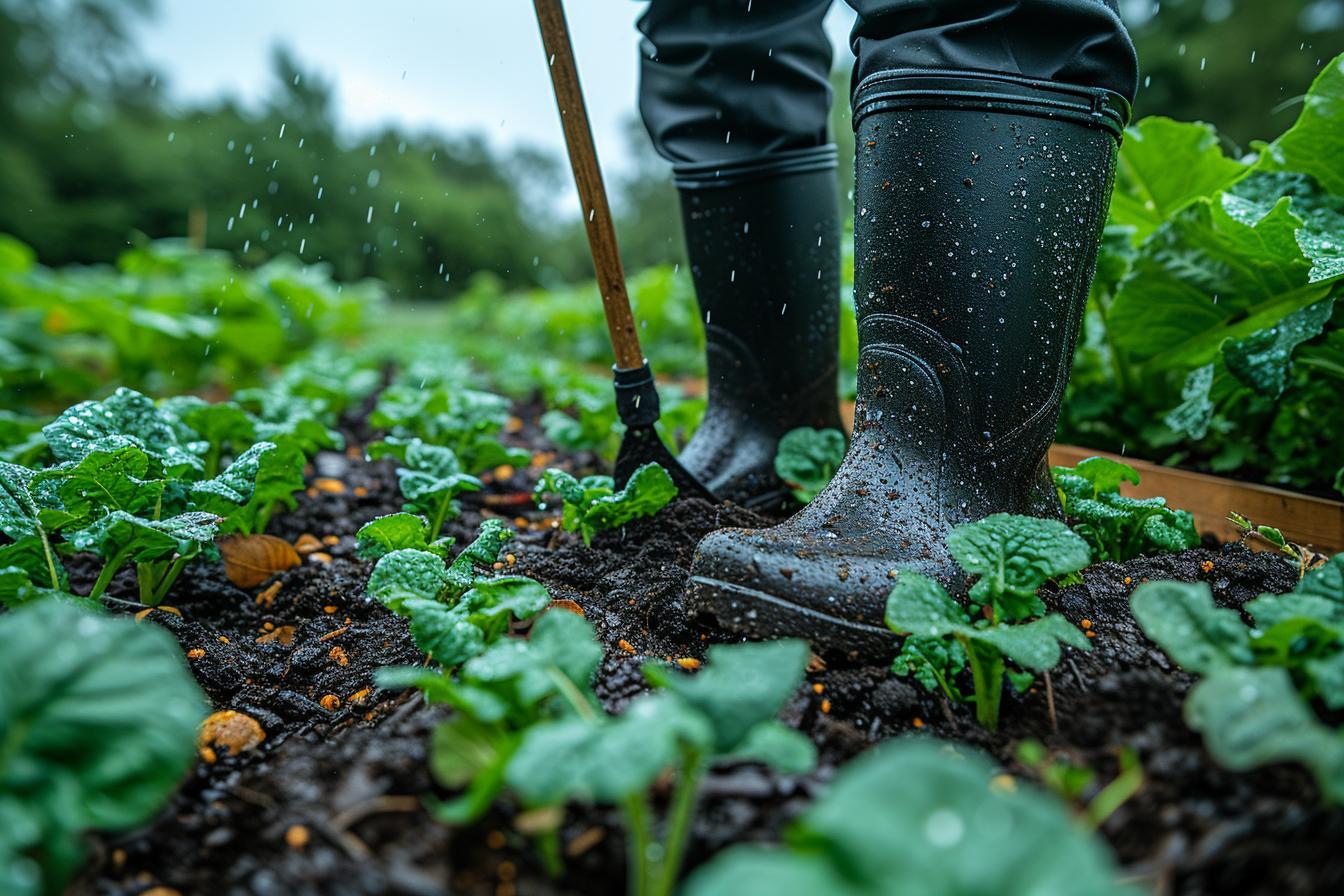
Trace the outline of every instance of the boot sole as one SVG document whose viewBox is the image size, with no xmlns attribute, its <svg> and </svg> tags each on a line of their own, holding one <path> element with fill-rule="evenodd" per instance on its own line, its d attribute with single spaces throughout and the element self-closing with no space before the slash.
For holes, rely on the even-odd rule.
<svg viewBox="0 0 1344 896">
<path fill-rule="evenodd" d="M 737 584 L 701 576 L 691 576 L 691 601 L 696 607 L 710 611 L 724 629 L 760 640 L 801 637 L 809 641 L 815 651 L 826 656 L 841 657 L 851 661 L 887 662 L 896 654 L 896 635 L 887 629 L 837 617 L 794 604 L 774 595 Z"/>
</svg>

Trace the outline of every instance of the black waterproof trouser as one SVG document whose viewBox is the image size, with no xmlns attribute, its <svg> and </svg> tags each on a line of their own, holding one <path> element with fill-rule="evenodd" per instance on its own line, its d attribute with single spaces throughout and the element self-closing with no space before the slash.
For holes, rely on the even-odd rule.
<svg viewBox="0 0 1344 896">
<path fill-rule="evenodd" d="M 760 172 L 762 162 L 797 172 L 835 166 L 834 153 L 826 152 L 832 51 L 821 22 L 832 0 L 651 0 L 638 25 L 643 34 L 639 108 L 656 150 L 672 163 L 679 186 L 696 188 L 731 183 L 734 168 Z M 1132 102 L 1138 83 L 1135 50 L 1119 17 L 1115 0 L 846 0 L 859 14 L 850 41 L 856 57 L 853 84 L 872 73 L 904 69 L 975 71 L 1023 76 L 1080 87 L 1105 88 Z"/>
</svg>

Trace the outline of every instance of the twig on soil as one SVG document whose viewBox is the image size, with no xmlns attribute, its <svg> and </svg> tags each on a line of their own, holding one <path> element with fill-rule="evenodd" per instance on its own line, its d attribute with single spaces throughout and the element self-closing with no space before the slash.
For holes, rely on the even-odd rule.
<svg viewBox="0 0 1344 896">
<path fill-rule="evenodd" d="M 385 795 L 361 803 L 334 816 L 328 823 L 332 830 L 342 834 L 346 833 L 349 828 L 371 815 L 387 813 L 420 811 L 423 807 L 418 797 L 406 795 Z"/>
<path fill-rule="evenodd" d="M 1050 671 L 1046 670 L 1044 674 L 1045 689 L 1048 714 L 1053 734 L 1058 734 L 1058 726 L 1053 689 L 1052 679 Z"/>
<path fill-rule="evenodd" d="M 1073 661 L 1072 658 L 1068 658 L 1068 663 L 1081 689 L 1087 690 L 1090 685 L 1086 678 L 1081 675 Z"/>
</svg>

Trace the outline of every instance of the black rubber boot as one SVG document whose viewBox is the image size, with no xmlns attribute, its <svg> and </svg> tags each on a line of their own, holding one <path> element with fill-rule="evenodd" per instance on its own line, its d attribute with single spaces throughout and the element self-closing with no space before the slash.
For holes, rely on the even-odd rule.
<svg viewBox="0 0 1344 896">
<path fill-rule="evenodd" d="M 719 530 L 701 541 L 692 568 L 693 604 L 713 611 L 725 627 L 755 637 L 804 636 L 819 650 L 873 659 L 891 650 L 891 636 L 882 623 L 885 599 L 899 570 L 917 570 L 964 594 L 966 585 L 943 545 L 950 527 L 997 512 L 1060 514 L 1043 459 L 1052 438 L 1107 211 L 1119 136 L 1128 114 L 1127 103 L 1109 92 L 1009 76 L 899 70 L 866 77 L 855 90 L 856 164 L 856 299 L 859 328 L 858 396 L 853 439 L 844 462 L 829 486 L 805 510 L 770 530 Z"/>
<path fill-rule="evenodd" d="M 727 167 L 678 165 L 677 174 L 689 260 L 706 336 L 708 404 L 704 420 L 678 460 L 716 495 L 753 508 L 779 512 L 797 509 L 788 490 L 775 474 L 773 463 L 779 438 L 795 427 L 840 427 L 837 404 L 838 308 L 838 208 L 833 145 L 783 153 Z"/>
</svg>

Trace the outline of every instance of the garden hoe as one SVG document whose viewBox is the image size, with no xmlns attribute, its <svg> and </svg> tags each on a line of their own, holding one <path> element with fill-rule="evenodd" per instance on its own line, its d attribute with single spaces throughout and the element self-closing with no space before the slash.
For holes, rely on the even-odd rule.
<svg viewBox="0 0 1344 896">
<path fill-rule="evenodd" d="M 560 115 L 573 175 L 585 215 L 585 226 L 615 359 L 613 367 L 617 411 L 626 428 L 614 469 L 616 484 L 622 487 L 639 466 L 654 461 L 666 469 L 683 496 L 690 495 L 716 500 L 670 453 L 653 426 L 660 417 L 659 399 L 650 366 L 644 357 L 636 331 L 612 219 L 589 122 L 561 0 L 533 0 Z"/>
</svg>

